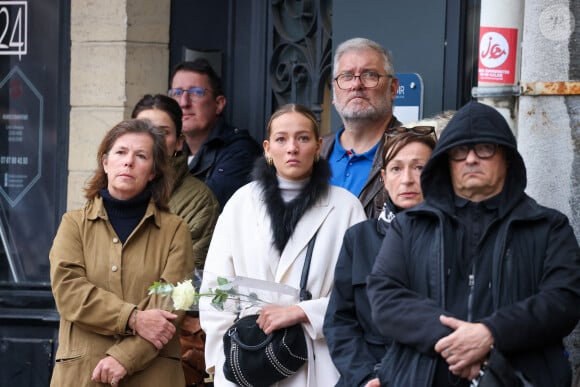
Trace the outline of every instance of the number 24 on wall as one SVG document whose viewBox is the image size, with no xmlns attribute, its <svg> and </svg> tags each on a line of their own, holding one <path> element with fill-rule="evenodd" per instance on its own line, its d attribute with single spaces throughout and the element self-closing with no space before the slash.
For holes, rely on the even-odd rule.
<svg viewBox="0 0 580 387">
<path fill-rule="evenodd" d="M 19 57 L 27 54 L 27 1 L 0 1 L 0 55 L 18 55 Z"/>
</svg>

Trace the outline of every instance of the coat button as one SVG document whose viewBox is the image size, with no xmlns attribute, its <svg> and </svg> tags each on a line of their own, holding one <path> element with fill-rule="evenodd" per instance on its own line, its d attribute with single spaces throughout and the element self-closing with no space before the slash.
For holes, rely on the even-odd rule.
<svg viewBox="0 0 580 387">
<path fill-rule="evenodd" d="M 112 271 L 115 272 L 118 270 L 118 267 L 115 265 L 112 266 Z"/>
<path fill-rule="evenodd" d="M 114 237 L 112 241 L 114 242 L 112 243 L 118 243 L 119 241 L 120 240 L 116 237 Z"/>
</svg>

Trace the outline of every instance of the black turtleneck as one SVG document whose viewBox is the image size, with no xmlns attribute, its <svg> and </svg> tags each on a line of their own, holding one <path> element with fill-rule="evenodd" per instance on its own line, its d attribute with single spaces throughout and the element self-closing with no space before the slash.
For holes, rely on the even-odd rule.
<svg viewBox="0 0 580 387">
<path fill-rule="evenodd" d="M 99 191 L 110 222 L 117 235 L 124 245 L 128 237 L 139 223 L 144 215 L 151 197 L 151 191 L 147 190 L 143 191 L 135 197 L 127 200 L 118 200 L 111 196 L 108 190 L 104 189 Z"/>
</svg>

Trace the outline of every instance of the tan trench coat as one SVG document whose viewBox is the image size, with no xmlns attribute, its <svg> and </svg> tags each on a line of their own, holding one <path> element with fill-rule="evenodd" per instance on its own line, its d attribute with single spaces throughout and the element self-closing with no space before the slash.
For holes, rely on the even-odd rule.
<svg viewBox="0 0 580 387">
<path fill-rule="evenodd" d="M 123 246 L 109 222 L 101 197 L 96 198 L 82 209 L 66 213 L 57 232 L 50 254 L 52 289 L 61 318 L 59 330 L 59 343 L 51 387 L 80 386 L 104 386 L 90 381 L 91 375 L 99 360 L 108 355 L 115 357 L 128 371 L 128 375 L 119 382 L 118 387 L 139 386 L 183 386 L 185 382 L 180 362 L 180 347 L 178 334 L 160 351 L 147 341 L 126 331 L 128 318 L 135 307 L 142 309 L 153 308 L 158 301 L 147 296 L 147 289 L 153 282 L 161 279 L 174 283 L 181 280 L 193 270 L 194 264 L 190 234 L 187 226 L 180 217 L 157 209 L 153 202 L 149 203 L 144 217 Z"/>
</svg>

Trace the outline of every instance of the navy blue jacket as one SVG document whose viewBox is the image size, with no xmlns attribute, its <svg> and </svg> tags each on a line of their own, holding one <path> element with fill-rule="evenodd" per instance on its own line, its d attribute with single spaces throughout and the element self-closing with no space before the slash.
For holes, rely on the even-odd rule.
<svg viewBox="0 0 580 387">
<path fill-rule="evenodd" d="M 340 378 L 336 386 L 351 387 L 364 385 L 369 380 L 377 377 L 375 370 L 385 353 L 390 340 L 383 336 L 372 321 L 370 306 L 367 294 L 366 279 L 371 270 L 389 223 L 382 219 L 370 219 L 353 226 L 346 231 L 335 270 L 334 287 L 330 297 L 323 327 L 324 334 L 328 344 L 332 359 L 340 374 Z"/>
<path fill-rule="evenodd" d="M 491 282 L 479 284 L 476 272 L 475 283 L 482 291 L 489 291 L 491 304 L 477 310 L 493 310 L 487 315 L 473 314 L 473 322 L 483 322 L 492 332 L 495 347 L 535 386 L 570 386 L 570 367 L 561 341 L 574 327 L 580 316 L 580 249 L 567 218 L 558 211 L 541 206 L 525 194 L 526 176 L 524 163 L 516 147 L 515 139 L 504 119 L 494 109 L 478 103 L 470 103 L 458 111 L 444 131 L 422 175 L 422 186 L 425 202 L 396 216 L 385 238 L 367 283 L 374 321 L 382 333 L 393 338 L 394 342 L 381 364 L 380 380 L 383 385 L 432 386 L 437 356 L 434 350 L 435 342 L 452 332 L 439 322 L 439 316 L 444 313 L 467 321 L 467 317 L 446 308 L 460 291 L 469 292 L 469 288 L 446 290 L 445 260 L 452 256 L 458 247 L 459 225 L 454 213 L 454 195 L 450 180 L 447 150 L 458 144 L 488 142 L 500 144 L 506 153 L 508 169 L 496 220 L 489 227 L 482 242 L 482 264 L 491 265 Z M 467 310 L 478 308 L 477 298 Z"/>
<path fill-rule="evenodd" d="M 235 128 L 227 124 L 220 118 L 208 138 L 201 147 L 194 158 L 188 165 L 190 173 L 202 181 L 210 188 L 217 198 L 222 208 L 236 190 L 250 181 L 250 175 L 255 159 L 262 154 L 262 148 L 250 135 L 248 131 Z"/>
</svg>

